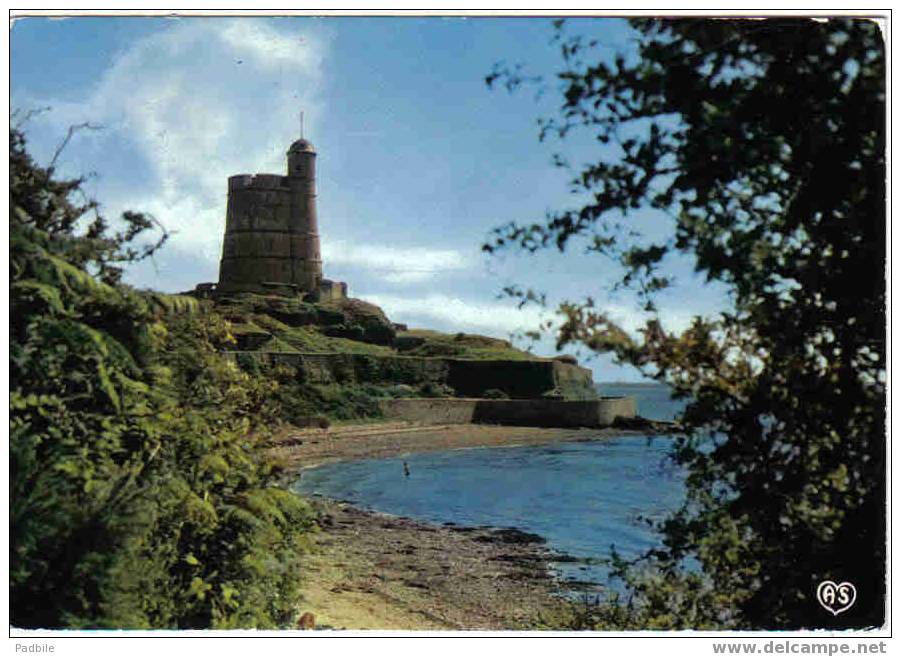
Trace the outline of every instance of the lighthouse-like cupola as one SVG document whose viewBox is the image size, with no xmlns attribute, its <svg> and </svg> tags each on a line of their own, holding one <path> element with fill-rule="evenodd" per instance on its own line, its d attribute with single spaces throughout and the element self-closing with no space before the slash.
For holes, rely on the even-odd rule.
<svg viewBox="0 0 901 657">
<path fill-rule="evenodd" d="M 315 179 L 315 162 L 316 152 L 311 142 L 302 138 L 292 143 L 287 152 L 288 176 L 309 179 Z"/>
</svg>

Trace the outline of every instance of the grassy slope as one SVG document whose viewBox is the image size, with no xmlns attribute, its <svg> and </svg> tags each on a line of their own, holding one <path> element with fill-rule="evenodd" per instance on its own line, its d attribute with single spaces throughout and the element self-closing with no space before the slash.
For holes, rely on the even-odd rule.
<svg viewBox="0 0 901 657">
<path fill-rule="evenodd" d="M 238 341 L 237 351 L 248 351 L 293 353 L 338 353 L 374 356 L 447 357 L 483 360 L 532 360 L 538 357 L 515 348 L 507 341 L 474 334 L 450 334 L 420 329 L 397 332 L 391 322 L 378 307 L 358 300 L 313 304 L 296 298 L 243 294 L 217 301 L 216 307 L 231 323 L 231 331 Z M 380 382 L 340 383 L 304 383 L 289 376 L 280 382 L 280 397 L 290 413 L 285 419 L 292 424 L 302 423 L 312 418 L 323 416 L 334 422 L 380 418 L 379 399 L 400 397 L 441 397 L 455 394 L 447 385 L 427 380 L 409 385 Z M 376 344 L 366 339 L 391 344 Z"/>
<path fill-rule="evenodd" d="M 400 333 L 398 336 L 402 343 L 406 339 L 423 340 L 421 345 L 403 351 L 403 355 L 416 356 L 443 356 L 483 360 L 535 360 L 539 358 L 535 355 L 515 348 L 507 341 L 474 334 L 447 334 L 436 331 L 423 329 L 414 329 Z"/>
<path fill-rule="evenodd" d="M 217 306 L 232 321 L 232 333 L 239 338 L 249 337 L 256 338 L 251 349 L 270 352 L 349 353 L 382 356 L 400 355 L 422 357 L 437 356 L 485 360 L 530 360 L 539 359 L 534 355 L 515 348 L 507 341 L 474 334 L 447 334 L 427 329 L 414 329 L 397 333 L 398 343 L 396 347 L 328 334 L 336 329 L 359 325 L 384 323 L 388 320 L 376 306 L 353 300 L 346 305 L 334 302 L 313 304 L 290 298 L 246 294 L 220 301 Z"/>
</svg>

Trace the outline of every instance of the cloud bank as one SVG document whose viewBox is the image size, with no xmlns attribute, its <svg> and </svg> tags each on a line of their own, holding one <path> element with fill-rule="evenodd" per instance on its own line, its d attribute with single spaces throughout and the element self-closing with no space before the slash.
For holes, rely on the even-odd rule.
<svg viewBox="0 0 901 657">
<path fill-rule="evenodd" d="M 424 247 L 402 248 L 389 245 L 371 244 L 361 245 L 339 240 L 323 239 L 322 249 L 324 261 L 331 267 L 360 267 L 368 270 L 382 281 L 394 284 L 403 284 L 423 282 L 443 274 L 463 270 L 475 266 L 473 259 L 460 251 L 452 249 L 437 249 Z"/>
<path fill-rule="evenodd" d="M 435 294 L 416 297 L 384 294 L 363 294 L 364 299 L 381 307 L 395 321 L 407 323 L 414 327 L 483 333 L 493 337 L 506 338 L 513 334 L 537 329 L 550 320 L 553 332 L 561 324 L 562 318 L 554 312 L 555 308 L 543 308 L 534 304 L 518 308 L 512 300 L 478 301 L 451 294 Z M 625 305 L 609 304 L 602 308 L 613 321 L 636 338 L 649 316 Z M 688 328 L 693 318 L 692 311 L 672 309 L 664 312 L 661 318 L 665 330 L 680 332 Z M 545 345 L 554 351 L 549 340 Z"/>
<path fill-rule="evenodd" d="M 28 99 L 29 105 L 52 107 L 45 116 L 62 135 L 68 126 L 87 121 L 104 126 L 102 131 L 81 134 L 63 159 L 75 160 L 99 173 L 98 193 L 110 216 L 128 208 L 151 212 L 174 234 L 171 246 L 211 261 L 218 260 L 224 222 L 227 176 L 242 172 L 283 171 L 285 146 L 297 136 L 299 111 L 303 109 L 308 124 L 315 124 L 322 111 L 318 90 L 327 42 L 311 32 L 278 29 L 265 20 L 201 18 L 177 20 L 165 28 L 135 42 L 114 58 L 94 88 L 81 100 L 67 102 L 52 98 Z M 131 153 L 131 161 L 109 162 L 109 153 Z"/>
<path fill-rule="evenodd" d="M 393 320 L 408 323 L 412 326 L 481 333 L 495 337 L 504 338 L 517 331 L 533 330 L 544 320 L 552 316 L 538 307 L 517 308 L 512 302 L 483 302 L 468 300 L 459 296 L 443 294 L 433 294 L 418 298 L 403 296 L 373 294 L 364 296 L 365 300 L 380 306 Z"/>
</svg>

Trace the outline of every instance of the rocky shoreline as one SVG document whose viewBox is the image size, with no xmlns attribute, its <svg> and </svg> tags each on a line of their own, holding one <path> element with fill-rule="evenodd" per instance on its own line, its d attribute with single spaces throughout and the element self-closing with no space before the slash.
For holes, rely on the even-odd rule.
<svg viewBox="0 0 901 657">
<path fill-rule="evenodd" d="M 548 549 L 542 537 L 512 528 L 467 527 L 450 524 L 436 525 L 361 509 L 347 503 L 314 496 L 311 500 L 320 515 L 321 532 L 317 538 L 318 551 L 310 561 L 300 612 L 313 614 L 319 629 L 454 630 L 518 630 L 561 627 L 570 611 L 570 604 L 564 596 L 568 586 L 556 578 L 550 564 L 560 557 Z"/>
</svg>

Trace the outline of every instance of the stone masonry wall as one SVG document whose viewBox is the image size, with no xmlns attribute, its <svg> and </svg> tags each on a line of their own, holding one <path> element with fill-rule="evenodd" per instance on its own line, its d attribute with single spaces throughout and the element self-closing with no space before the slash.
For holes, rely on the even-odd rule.
<svg viewBox="0 0 901 657">
<path fill-rule="evenodd" d="M 575 365 L 553 360 L 529 361 L 485 361 L 445 358 L 432 358 L 397 356 L 375 356 L 360 354 L 312 354 L 257 352 L 226 352 L 227 356 L 234 359 L 251 358 L 270 365 L 282 364 L 297 368 L 300 379 L 312 383 L 391 383 L 415 386 L 429 383 L 449 385 L 459 395 L 470 397 L 484 396 L 488 390 L 500 390 L 513 399 L 531 399 L 553 394 L 570 399 L 587 399 L 593 395 L 592 371 Z"/>
<path fill-rule="evenodd" d="M 470 399 L 390 399 L 381 401 L 380 406 L 385 417 L 425 424 L 461 424 L 474 423 L 522 426 L 559 427 L 581 427 L 598 428 L 611 426 L 617 417 L 632 418 L 636 417 L 636 405 L 634 397 L 607 397 L 592 401 L 571 401 L 540 399 L 514 400 Z"/>
</svg>

